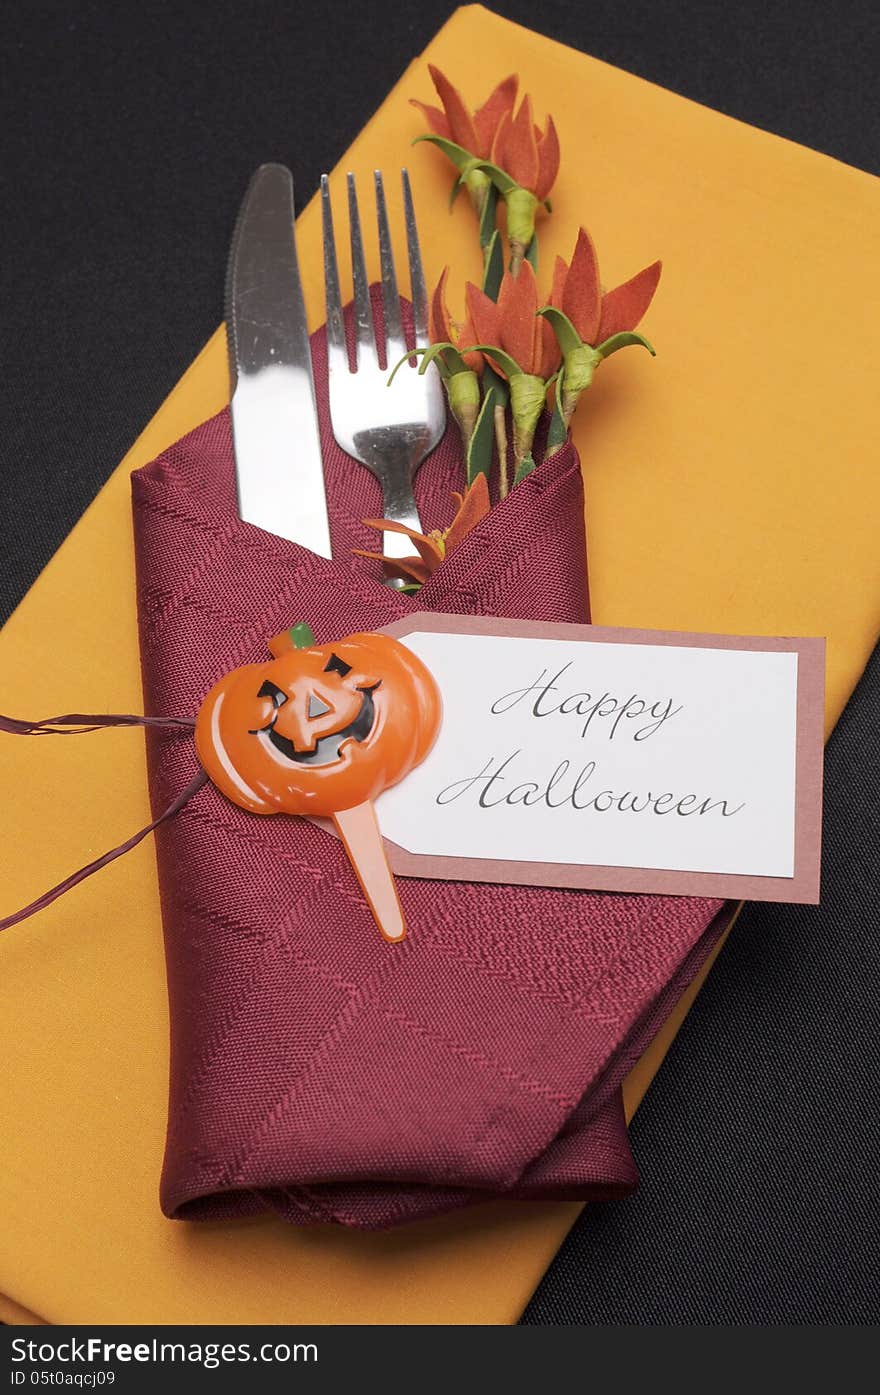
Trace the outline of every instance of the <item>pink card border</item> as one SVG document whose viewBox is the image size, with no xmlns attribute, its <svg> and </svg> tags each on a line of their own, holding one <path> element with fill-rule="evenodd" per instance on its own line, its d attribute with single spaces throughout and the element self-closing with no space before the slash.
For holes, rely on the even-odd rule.
<svg viewBox="0 0 880 1395">
<path fill-rule="evenodd" d="M 742 636 L 537 622 L 416 611 L 383 629 L 398 639 L 419 631 L 575 640 L 579 642 L 621 643 L 798 653 L 794 876 L 786 878 L 747 875 L 625 868 L 610 866 L 508 861 L 415 854 L 385 839 L 390 864 L 397 875 L 432 879 L 564 887 L 604 891 L 650 893 L 817 904 L 820 890 L 825 660 L 824 638 Z"/>
</svg>

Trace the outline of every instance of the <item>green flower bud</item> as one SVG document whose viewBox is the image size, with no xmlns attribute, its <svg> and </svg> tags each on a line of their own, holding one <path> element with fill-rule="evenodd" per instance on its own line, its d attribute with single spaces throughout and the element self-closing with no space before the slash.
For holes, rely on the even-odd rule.
<svg viewBox="0 0 880 1395">
<path fill-rule="evenodd" d="M 491 180 L 487 174 L 478 168 L 473 168 L 463 175 L 463 179 L 472 203 L 478 218 L 482 217 L 489 191 L 492 186 Z"/>
<path fill-rule="evenodd" d="M 507 213 L 507 234 L 511 249 L 511 270 L 516 273 L 533 239 L 535 232 L 535 217 L 538 201 L 532 192 L 517 185 L 504 195 Z"/>
<path fill-rule="evenodd" d="M 519 373 L 511 376 L 509 380 L 511 411 L 513 419 L 515 460 L 517 465 L 530 453 L 535 431 L 545 403 L 547 386 L 543 379 L 535 375 Z"/>
<path fill-rule="evenodd" d="M 581 393 L 590 386 L 596 368 L 602 360 L 602 355 L 588 344 L 582 343 L 564 354 L 563 364 L 561 411 L 566 425 L 569 424 Z"/>
<path fill-rule="evenodd" d="M 469 370 L 453 373 L 445 379 L 445 383 L 451 412 L 458 423 L 466 451 L 475 426 L 480 407 L 480 385 L 477 373 Z"/>
</svg>

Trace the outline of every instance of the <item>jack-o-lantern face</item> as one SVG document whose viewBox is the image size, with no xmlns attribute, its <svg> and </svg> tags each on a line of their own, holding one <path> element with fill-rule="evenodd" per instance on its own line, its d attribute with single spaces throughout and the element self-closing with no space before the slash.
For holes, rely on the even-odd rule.
<svg viewBox="0 0 880 1395">
<path fill-rule="evenodd" d="M 351 739 L 362 742 L 369 736 L 375 723 L 373 692 L 381 680 L 359 675 L 353 686 L 348 680 L 352 671 L 350 666 L 334 652 L 323 666 L 303 664 L 290 687 L 281 687 L 276 678 L 265 678 L 256 695 L 270 702 L 265 724 L 253 730 L 252 734 L 265 737 L 285 759 L 302 765 L 319 766 L 339 761 L 342 742 Z M 280 676 L 290 683 L 285 673 Z"/>
<path fill-rule="evenodd" d="M 429 672 L 412 652 L 388 635 L 358 634 L 331 645 L 317 646 L 307 626 L 296 626 L 269 642 L 272 660 L 240 667 L 221 678 L 205 699 L 196 722 L 196 742 L 200 760 L 215 784 L 235 803 L 254 812 L 326 815 L 355 807 L 398 781 L 427 755 L 439 729 L 441 710 L 439 693 Z"/>
</svg>

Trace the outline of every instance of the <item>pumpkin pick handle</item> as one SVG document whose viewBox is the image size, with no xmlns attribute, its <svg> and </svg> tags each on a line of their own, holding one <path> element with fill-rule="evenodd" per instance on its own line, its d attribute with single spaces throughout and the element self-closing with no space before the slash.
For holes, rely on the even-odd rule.
<svg viewBox="0 0 880 1395">
<path fill-rule="evenodd" d="M 381 934 L 388 942 L 399 942 L 405 938 L 406 927 L 394 877 L 388 863 L 373 804 L 369 800 L 352 808 L 334 813 L 331 817 L 337 832 L 342 841 Z"/>
</svg>

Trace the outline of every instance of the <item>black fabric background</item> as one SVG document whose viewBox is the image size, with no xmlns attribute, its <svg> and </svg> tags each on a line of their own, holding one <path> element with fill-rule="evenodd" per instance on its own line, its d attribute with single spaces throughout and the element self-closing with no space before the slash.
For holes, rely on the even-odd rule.
<svg viewBox="0 0 880 1395">
<path fill-rule="evenodd" d="M 301 207 L 390 87 L 454 7 L 442 0 L 397 3 L 184 3 L 81 3 L 6 6 L 0 26 L 0 180 L 0 620 L 8 615 L 220 319 L 224 262 L 235 209 L 253 166 L 272 157 L 293 165 Z M 863 682 L 829 750 L 823 908 L 752 907 L 745 912 L 638 1115 L 633 1136 L 644 1185 L 635 1200 L 591 1209 L 576 1227 L 526 1312 L 526 1323 L 851 1324 L 877 1321 L 877 1128 L 880 745 L 880 658 Z M 495 0 L 501 13 L 699 101 L 872 171 L 880 170 L 877 17 L 872 0 L 836 0 L 817 7 L 800 0 L 540 0 Z M 845 322 L 828 326 L 832 353 L 845 343 Z"/>
</svg>

